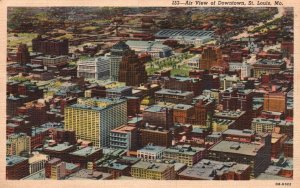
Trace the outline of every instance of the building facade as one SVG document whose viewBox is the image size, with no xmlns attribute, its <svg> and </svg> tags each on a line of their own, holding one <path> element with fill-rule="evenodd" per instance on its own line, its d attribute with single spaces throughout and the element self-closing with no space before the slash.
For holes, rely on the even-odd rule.
<svg viewBox="0 0 300 188">
<path fill-rule="evenodd" d="M 46 38 L 42 38 L 41 34 L 37 36 L 39 37 L 32 39 L 32 50 L 35 52 L 39 52 L 43 53 L 47 55 L 68 55 L 69 51 L 69 43 L 68 39 L 60 40 L 54 40 Z"/>
<path fill-rule="evenodd" d="M 169 130 L 159 129 L 155 126 L 153 126 L 149 125 L 149 127 L 144 129 L 141 129 L 141 145 L 144 146 L 149 145 L 147 144 L 152 144 L 154 145 L 167 147 L 171 146 L 173 137 L 171 131 Z"/>
<path fill-rule="evenodd" d="M 261 173 L 265 171 L 269 165 L 271 161 L 271 134 L 266 134 L 260 139 L 262 139 L 260 144 L 254 143 L 246 143 L 231 141 L 222 141 L 216 144 L 209 149 L 208 154 L 208 159 L 213 160 L 227 162 L 235 162 L 250 165 L 252 170 L 251 174 L 251 178 L 257 177 Z"/>
<path fill-rule="evenodd" d="M 198 162 L 206 156 L 206 148 L 192 147 L 189 145 L 183 145 L 181 146 L 177 145 L 179 146 L 175 146 L 165 149 L 167 150 L 164 150 L 163 158 L 167 160 L 174 160 L 177 162 L 187 164 L 187 166 L 192 166 L 196 163 Z"/>
<path fill-rule="evenodd" d="M 143 83 L 146 83 L 147 81 L 147 74 L 146 72 L 144 63 L 140 62 L 138 55 L 136 55 L 134 51 L 130 50 L 125 52 L 119 67 L 119 74 L 118 81 L 121 82 L 125 82 L 126 84 L 126 86 L 138 86 Z"/>
<path fill-rule="evenodd" d="M 80 98 L 77 103 L 66 108 L 64 113 L 65 121 L 65 130 L 74 130 L 76 134 L 77 139 L 80 139 L 92 141 L 95 146 L 100 147 L 109 147 L 110 143 L 110 139 L 109 135 L 111 130 L 127 122 L 127 104 L 126 100 L 120 99 L 114 99 L 116 100 L 105 98 Z"/>
<path fill-rule="evenodd" d="M 86 78 L 99 80 L 102 79 L 108 79 L 110 74 L 110 58 L 108 57 L 102 56 L 104 57 L 99 57 L 94 59 L 86 60 L 78 62 L 77 71 L 77 76 Z"/>
<path fill-rule="evenodd" d="M 175 169 L 173 164 L 153 163 L 141 161 L 132 166 L 131 169 L 131 175 L 135 178 L 142 179 L 161 180 L 174 180 L 176 176 Z"/>
<path fill-rule="evenodd" d="M 111 48 L 110 61 L 110 79 L 113 81 L 118 81 L 119 79 L 119 71 L 120 63 L 122 62 L 122 58 L 126 50 L 127 52 L 130 49 L 128 45 L 125 42 L 121 41 L 117 43 Z"/>
<path fill-rule="evenodd" d="M 239 163 L 227 162 L 223 162 L 211 160 L 203 159 L 192 167 L 189 167 L 179 174 L 179 180 L 249 180 L 250 178 L 251 169 L 250 165 L 243 164 Z"/>
<path fill-rule="evenodd" d="M 10 155 L 12 156 L 6 156 L 6 179 L 9 180 L 18 180 L 23 178 L 29 175 L 29 167 L 28 158 L 18 156 L 14 155 Z"/>
<path fill-rule="evenodd" d="M 260 59 L 254 64 L 253 65 L 253 76 L 257 78 L 261 77 L 261 75 L 265 74 L 267 75 L 279 73 L 280 71 L 285 69 L 286 68 L 286 64 L 284 61 L 280 60 L 272 60 L 264 59 Z"/>
<path fill-rule="evenodd" d="M 20 156 L 23 153 L 29 154 L 31 150 L 31 147 L 30 136 L 28 136 L 24 133 L 20 133 L 18 134 L 12 134 L 7 137 L 7 155 L 16 155 Z"/>
<path fill-rule="evenodd" d="M 163 89 L 160 90 L 155 92 L 155 101 L 158 102 L 162 102 L 173 103 L 177 104 L 180 103 L 185 104 L 189 104 L 191 103 L 194 96 L 193 92 L 177 90 Z"/>
<path fill-rule="evenodd" d="M 138 134 L 137 131 L 138 131 L 136 127 L 135 127 L 124 125 L 121 126 L 116 128 L 110 131 L 110 147 L 116 149 L 122 149 L 127 151 L 136 149 L 137 147 L 137 138 Z"/>
<path fill-rule="evenodd" d="M 155 125 L 161 127 L 165 129 L 169 129 L 169 127 L 173 126 L 173 110 L 165 107 L 162 107 L 157 105 L 153 105 L 143 110 L 143 121 L 151 125 Z"/>
<path fill-rule="evenodd" d="M 263 110 L 265 111 L 280 112 L 285 114 L 287 111 L 287 93 L 285 92 L 272 92 L 264 95 L 264 106 L 263 104 L 264 109 Z"/>
<path fill-rule="evenodd" d="M 154 146 L 149 144 L 142 148 L 138 150 L 137 151 L 137 156 L 138 158 L 142 158 L 144 162 L 145 161 L 153 161 L 157 159 L 159 159 L 163 157 L 163 152 L 166 148 L 167 147 L 158 146 Z"/>
<path fill-rule="evenodd" d="M 220 48 L 218 47 L 209 46 L 204 48 L 202 53 L 202 57 L 200 61 L 200 69 L 206 70 L 210 70 L 213 66 L 221 66 L 222 64 L 222 53 Z"/>
</svg>

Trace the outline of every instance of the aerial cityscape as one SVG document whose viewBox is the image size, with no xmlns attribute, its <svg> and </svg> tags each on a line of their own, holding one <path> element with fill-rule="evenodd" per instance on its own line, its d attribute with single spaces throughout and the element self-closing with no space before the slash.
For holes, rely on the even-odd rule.
<svg viewBox="0 0 300 188">
<path fill-rule="evenodd" d="M 141 179 L 158 180 L 293 180 L 294 46 L 294 9 L 285 7 L 257 7 L 253 8 L 229 7 L 178 7 L 9 7 L 7 11 L 6 116 L 6 180 L 136 180 Z"/>
</svg>

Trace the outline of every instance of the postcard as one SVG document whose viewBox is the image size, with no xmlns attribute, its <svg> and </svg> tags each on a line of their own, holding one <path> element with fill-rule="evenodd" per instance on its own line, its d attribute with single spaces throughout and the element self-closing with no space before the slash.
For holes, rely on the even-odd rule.
<svg viewBox="0 0 300 188">
<path fill-rule="evenodd" d="M 243 0 L 171 0 L 83 1 L 75 0 L 51 1 L 19 1 L 1 0 L 0 4 L 1 52 L 1 117 L 2 122 L 0 163 L 1 169 L 0 187 L 122 187 L 236 187 L 299 187 L 299 168 L 298 107 L 298 99 L 299 21 L 299 2 L 292 0 L 247 1 Z"/>
</svg>

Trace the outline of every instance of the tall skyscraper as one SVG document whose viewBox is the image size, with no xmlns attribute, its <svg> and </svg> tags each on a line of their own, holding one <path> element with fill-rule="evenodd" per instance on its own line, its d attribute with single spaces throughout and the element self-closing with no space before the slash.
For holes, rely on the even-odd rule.
<svg viewBox="0 0 300 188">
<path fill-rule="evenodd" d="M 25 65 L 26 63 L 30 63 L 30 56 L 27 45 L 25 44 L 20 44 L 17 50 L 16 57 L 16 62 L 20 63 L 21 65 Z"/>
<path fill-rule="evenodd" d="M 128 45 L 125 42 L 121 41 L 117 43 L 111 48 L 110 69 L 110 79 L 113 81 L 118 81 L 119 71 L 119 67 L 122 60 L 123 54 L 124 56 L 125 51 L 128 51 L 130 49 Z"/>
<path fill-rule="evenodd" d="M 146 83 L 147 79 L 147 74 L 145 69 L 145 65 L 141 62 L 139 61 L 138 57 L 133 50 L 128 50 L 130 51 L 126 51 L 122 59 L 119 70 L 119 81 L 121 82 L 125 82 L 127 86 L 137 86 L 142 83 Z"/>
<path fill-rule="evenodd" d="M 110 139 L 109 135 L 111 130 L 117 127 L 127 123 L 127 104 L 126 100 L 122 99 L 95 98 L 79 98 L 76 105 L 74 104 L 66 108 L 64 113 L 65 119 L 65 130 L 75 130 L 77 139 L 81 139 L 85 140 L 92 141 L 94 146 L 101 147 L 109 147 L 110 143 Z"/>
<path fill-rule="evenodd" d="M 220 48 L 218 47 L 208 46 L 203 49 L 202 56 L 200 63 L 200 69 L 209 70 L 211 67 L 216 66 L 221 66 L 222 64 L 222 53 Z"/>
</svg>

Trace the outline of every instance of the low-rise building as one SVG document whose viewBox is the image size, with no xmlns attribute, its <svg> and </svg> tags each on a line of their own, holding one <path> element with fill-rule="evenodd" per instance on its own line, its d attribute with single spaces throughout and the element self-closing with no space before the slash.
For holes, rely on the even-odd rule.
<svg viewBox="0 0 300 188">
<path fill-rule="evenodd" d="M 253 65 L 253 71 L 254 77 L 258 78 L 262 75 L 265 74 L 269 75 L 270 74 L 274 74 L 278 73 L 286 68 L 286 63 L 284 61 L 280 60 L 274 60 L 264 59 L 260 59 L 254 64 Z"/>
<path fill-rule="evenodd" d="M 190 104 L 191 103 L 194 96 L 193 92 L 188 91 L 174 90 L 166 89 L 162 89 L 156 92 L 155 93 L 155 101 L 158 102 L 165 102 L 178 104 L 179 103 L 186 104 Z"/>
<path fill-rule="evenodd" d="M 293 122 L 289 122 L 284 120 L 274 119 L 256 118 L 255 117 L 252 121 L 251 128 L 253 131 L 258 132 L 273 132 L 273 131 L 275 127 L 279 127 L 280 128 L 280 132 L 281 134 L 285 134 L 289 136 L 292 136 L 293 134 Z"/>
<path fill-rule="evenodd" d="M 95 171 L 86 169 L 82 169 L 65 177 L 66 180 L 111 180 L 112 178 L 112 174 L 108 173 L 102 173 L 104 172 Z"/>
<path fill-rule="evenodd" d="M 190 105 L 182 104 L 178 104 L 174 106 L 173 111 L 173 122 L 176 123 L 183 123 L 183 124 L 187 123 L 191 123 L 194 115 L 194 107 Z"/>
<path fill-rule="evenodd" d="M 222 111 L 218 111 L 214 113 L 213 117 L 215 118 L 229 120 L 233 120 L 235 121 L 235 125 L 234 128 L 237 129 L 243 130 L 244 129 L 249 129 L 251 124 L 251 120 L 247 115 L 246 111 L 242 111 L 236 110 L 238 111 L 231 111 L 226 110 Z"/>
<path fill-rule="evenodd" d="M 67 161 L 73 163 L 79 163 L 82 168 L 94 169 L 93 168 L 93 163 L 98 160 L 102 157 L 102 149 L 93 146 L 89 146 L 81 149 L 79 149 L 70 153 L 69 154 Z"/>
<path fill-rule="evenodd" d="M 164 107 L 157 105 L 153 105 L 143 110 L 143 121 L 151 125 L 154 125 L 162 127 L 165 129 L 169 129 L 169 127 L 173 126 L 173 110 L 170 109 L 166 107 Z"/>
<path fill-rule="evenodd" d="M 189 167 L 179 174 L 179 180 L 249 180 L 250 178 L 251 169 L 250 165 L 233 162 L 223 162 L 211 160 L 204 159 L 191 167 Z"/>
<path fill-rule="evenodd" d="M 131 96 L 132 94 L 132 87 L 128 86 L 123 86 L 119 87 L 106 89 L 106 97 L 109 98 L 118 98 L 126 96 Z"/>
<path fill-rule="evenodd" d="M 63 55 L 61 56 L 40 56 L 33 59 L 31 59 L 31 63 L 34 64 L 40 64 L 47 67 L 51 68 L 55 68 L 65 66 L 68 62 L 68 57 Z"/>
<path fill-rule="evenodd" d="M 252 170 L 251 174 L 251 178 L 256 177 L 261 173 L 263 173 L 271 162 L 271 135 L 266 134 L 262 138 L 262 142 L 258 143 L 248 143 L 229 141 L 222 141 L 216 144 L 209 149 L 208 154 L 208 159 L 213 160 L 227 162 L 235 162 L 250 165 Z"/>
<path fill-rule="evenodd" d="M 224 119 L 218 118 L 212 118 L 212 131 L 215 132 L 222 132 L 228 130 L 226 129 L 231 129 L 235 128 L 236 125 L 235 120 Z"/>
<path fill-rule="evenodd" d="M 124 125 L 121 126 L 116 128 L 110 131 L 110 147 L 116 149 L 122 149 L 127 150 L 127 151 L 136 149 L 137 145 L 137 138 L 138 134 L 137 131 L 138 131 L 136 127 Z"/>
<path fill-rule="evenodd" d="M 68 143 L 59 144 L 55 143 L 51 143 L 44 145 L 43 149 L 43 153 L 44 153 L 50 156 L 51 158 L 54 157 L 61 158 L 59 159 L 66 160 L 68 158 L 68 154 L 71 152 L 76 150 L 76 145 L 71 145 Z"/>
<path fill-rule="evenodd" d="M 138 158 L 142 158 L 144 162 L 145 161 L 151 161 L 162 158 L 163 157 L 163 153 L 166 148 L 167 147 L 158 146 L 154 146 L 149 144 L 149 145 L 146 146 L 141 149 L 137 150 L 137 156 Z"/>
<path fill-rule="evenodd" d="M 34 152 L 33 151 L 33 156 L 29 158 L 29 162 L 28 160 L 30 167 L 30 174 L 32 174 L 41 170 L 45 168 L 45 163 L 49 160 L 49 156 L 47 155 L 42 154 L 37 152 L 38 153 Z"/>
<path fill-rule="evenodd" d="M 255 131 L 247 129 L 242 130 L 234 129 L 227 129 L 222 133 L 223 139 L 224 140 L 231 141 L 235 141 L 249 143 L 254 141 L 255 139 Z"/>
<path fill-rule="evenodd" d="M 174 160 L 181 163 L 187 164 L 187 166 L 192 166 L 196 163 L 202 159 L 206 156 L 206 148 L 192 147 L 189 145 L 178 145 L 176 146 L 175 146 L 168 148 L 164 151 L 163 158 L 167 160 Z"/>
<path fill-rule="evenodd" d="M 6 179 L 9 180 L 18 180 L 23 178 L 29 175 L 29 167 L 28 158 L 23 157 L 14 155 L 10 155 L 12 156 L 6 156 Z"/>
<path fill-rule="evenodd" d="M 142 179 L 161 180 L 174 180 L 176 176 L 175 167 L 175 165 L 173 164 L 153 163 L 151 162 L 140 161 L 131 167 L 131 175 L 135 178 Z"/>
<path fill-rule="evenodd" d="M 141 132 L 141 146 L 145 146 L 149 144 L 150 143 L 154 145 L 167 147 L 171 146 L 172 142 L 172 134 L 170 130 L 164 130 L 162 127 L 158 128 L 156 127 L 158 126 L 147 125 L 149 126 L 145 128 L 140 130 Z"/>
</svg>

